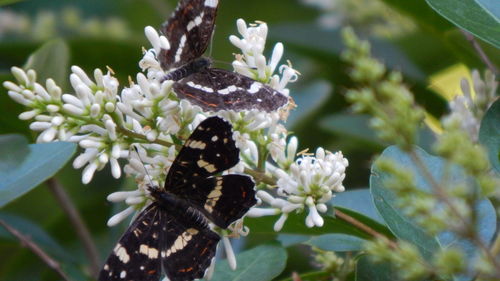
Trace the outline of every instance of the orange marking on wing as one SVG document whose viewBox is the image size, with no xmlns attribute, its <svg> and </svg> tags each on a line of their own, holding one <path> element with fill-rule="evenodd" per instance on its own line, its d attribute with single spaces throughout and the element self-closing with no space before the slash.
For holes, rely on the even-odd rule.
<svg viewBox="0 0 500 281">
<path fill-rule="evenodd" d="M 189 272 L 193 270 L 193 267 L 188 267 L 190 268 L 186 268 L 178 270 L 178 272 Z"/>
<path fill-rule="evenodd" d="M 203 256 L 208 249 L 206 246 L 202 251 L 200 255 L 201 256 Z"/>
<path fill-rule="evenodd" d="M 152 275 L 156 273 L 156 270 L 151 270 L 147 272 L 149 275 Z"/>
</svg>

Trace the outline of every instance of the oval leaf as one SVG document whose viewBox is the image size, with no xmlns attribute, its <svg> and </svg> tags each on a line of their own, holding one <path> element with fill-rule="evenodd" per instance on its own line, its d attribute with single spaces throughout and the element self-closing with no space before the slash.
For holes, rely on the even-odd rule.
<svg viewBox="0 0 500 281">
<path fill-rule="evenodd" d="M 323 81 L 317 81 L 310 84 L 305 87 L 305 88 L 298 90 L 298 92 L 294 94 L 294 100 L 297 106 L 294 110 L 292 110 L 288 119 L 286 123 L 287 128 L 291 128 L 298 122 L 302 120 L 321 106 L 327 101 L 330 95 L 332 88 L 329 82 Z"/>
<path fill-rule="evenodd" d="M 284 248 L 274 245 L 263 245 L 243 252 L 237 255 L 237 269 L 234 271 L 230 269 L 226 260 L 217 262 L 212 281 L 225 281 L 229 280 L 238 281 L 264 281 L 271 280 L 282 272 L 286 266 L 287 254 Z"/>
<path fill-rule="evenodd" d="M 500 14 L 497 14 L 499 9 L 489 9 L 490 1 L 483 0 L 483 5 L 480 5 L 476 0 L 426 0 L 429 5 L 437 12 L 454 24 L 459 27 L 466 30 L 476 36 L 500 49 Z M 498 1 L 493 0 L 496 4 L 498 6 Z"/>
<path fill-rule="evenodd" d="M 487 148 L 489 157 L 492 167 L 497 171 L 495 172 L 500 173 L 500 112 L 500 100 L 497 100 L 488 110 L 485 115 L 481 123 L 479 135 L 479 142 Z"/>
<path fill-rule="evenodd" d="M 21 196 L 52 176 L 67 163 L 74 153 L 76 149 L 76 145 L 72 143 L 61 142 L 34 144 L 15 150 L 7 151 L 0 160 L 2 169 L 0 171 L 0 208 L 15 199 Z M 15 159 L 15 157 L 20 157 L 16 163 L 9 163 L 2 159 Z M 29 150 L 26 154 L 25 149 Z"/>
<path fill-rule="evenodd" d="M 342 234 L 327 234 L 323 235 L 311 238 L 311 239 L 305 243 L 323 250 L 330 251 L 340 252 L 353 251 L 359 251 L 363 249 L 363 244 L 365 240 L 354 236 Z"/>
</svg>

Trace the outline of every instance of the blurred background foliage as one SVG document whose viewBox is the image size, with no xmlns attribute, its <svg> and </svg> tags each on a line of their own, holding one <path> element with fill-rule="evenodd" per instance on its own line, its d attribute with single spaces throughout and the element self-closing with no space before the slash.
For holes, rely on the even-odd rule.
<svg viewBox="0 0 500 281">
<path fill-rule="evenodd" d="M 459 92 L 460 78 L 469 76 L 468 69 L 475 68 L 483 69 L 484 65 L 462 33 L 452 23 L 454 19 L 445 8 L 430 1 L 366 0 L 289 0 L 273 1 L 261 0 L 222 0 L 219 9 L 216 28 L 210 52 L 218 67 L 229 68 L 235 51 L 228 40 L 229 34 L 236 34 L 235 19 L 242 18 L 249 22 L 257 20 L 268 22 L 270 31 L 267 50 L 270 54 L 274 42 L 284 42 L 286 56 L 301 73 L 300 79 L 289 87 L 298 106 L 291 114 L 286 126 L 297 135 L 302 149 L 321 146 L 332 151 L 342 151 L 350 163 L 344 184 L 348 190 L 367 187 L 370 174 L 371 159 L 387 145 L 377 139 L 368 125 L 368 117 L 351 114 L 344 97 L 345 91 L 354 85 L 348 76 L 346 67 L 339 57 L 343 48 L 340 38 L 340 29 L 347 25 L 353 26 L 357 33 L 371 41 L 374 55 L 385 63 L 388 68 L 401 71 L 406 82 L 415 95 L 417 102 L 429 111 L 429 123 L 447 112 L 446 99 Z M 0 82 L 11 80 L 10 67 L 26 65 L 28 56 L 49 40 L 63 39 L 66 44 L 60 44 L 54 61 L 32 61 L 27 64 L 55 64 L 59 66 L 53 73 L 39 73 L 55 79 L 65 91 L 69 91 L 69 66 L 78 65 L 89 74 L 96 68 L 111 67 L 122 85 L 127 85 L 129 76 L 134 77 L 139 70 L 138 62 L 142 55 L 141 47 L 150 48 L 143 32 L 145 26 L 159 27 L 176 5 L 176 0 L 54 0 L 18 1 L 0 0 Z M 63 212 L 46 186 L 43 184 L 0 210 L 0 217 L 31 237 L 57 259 L 65 261 L 64 266 L 74 280 L 89 280 L 85 273 L 87 261 L 81 244 Z M 107 169 L 98 173 L 87 187 L 81 183 L 81 173 L 67 164 L 57 175 L 86 222 L 103 259 L 126 226 L 107 228 L 106 221 L 114 213 L 113 205 L 104 200 L 108 193 L 121 189 L 132 189 L 134 183 L 128 180 L 114 180 Z M 26 249 L 21 249 L 17 240 L 0 228 L 0 280 L 56 280 L 56 275 Z M 28 129 L 28 123 L 17 119 L 23 108 L 7 96 L 5 89 L 0 89 L 0 134 L 23 134 L 33 144 L 35 135 Z M 291 276 L 291 271 L 306 271 L 314 266 L 305 255 L 293 255 L 296 251 L 305 252 L 303 247 L 289 248 L 289 258 L 283 278 Z M 276 239 L 271 224 L 250 222 L 251 232 L 249 246 Z M 486 34 L 485 41 L 478 41 L 492 61 L 500 66 L 499 43 Z M 429 130 L 422 129 L 422 148 L 428 145 Z M 470 31 L 479 30 L 477 35 L 481 38 L 481 28 L 472 26 Z M 486 18 L 476 13 L 472 21 Z M 450 20 L 443 19 L 429 4 Z M 280 241 L 290 241 L 290 237 L 279 237 Z"/>
</svg>

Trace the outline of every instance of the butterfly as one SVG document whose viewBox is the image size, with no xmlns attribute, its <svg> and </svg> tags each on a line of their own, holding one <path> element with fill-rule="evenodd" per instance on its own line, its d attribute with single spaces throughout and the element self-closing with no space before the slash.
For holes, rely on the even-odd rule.
<svg viewBox="0 0 500 281">
<path fill-rule="evenodd" d="M 167 22 L 163 24 L 161 31 L 168 38 L 171 48 L 167 50 L 162 49 L 158 56 L 162 69 L 169 73 L 162 80 L 174 80 L 173 89 L 179 98 L 188 100 L 193 104 L 200 106 L 205 111 L 212 111 L 229 110 L 238 111 L 256 109 L 260 111 L 272 112 L 280 108 L 288 103 L 288 97 L 268 86 L 238 73 L 210 67 L 211 63 L 209 59 L 201 57 L 209 44 L 214 28 L 219 0 L 181 0 L 175 11 Z"/>
<path fill-rule="evenodd" d="M 240 218 L 256 203 L 254 185 L 254 181 L 248 175 L 232 174 L 219 175 L 239 162 L 239 151 L 232 137 L 232 125 L 218 117 L 209 117 L 199 124 L 185 143 L 169 169 L 163 189 L 150 185 L 149 190 L 153 202 L 141 212 L 118 241 L 100 273 L 98 281 L 120 280 L 147 281 L 159 280 L 163 271 L 171 281 L 184 281 L 202 277 L 213 259 L 220 236 L 209 228 L 208 221 L 222 228 L 227 228 L 231 223 Z"/>
</svg>

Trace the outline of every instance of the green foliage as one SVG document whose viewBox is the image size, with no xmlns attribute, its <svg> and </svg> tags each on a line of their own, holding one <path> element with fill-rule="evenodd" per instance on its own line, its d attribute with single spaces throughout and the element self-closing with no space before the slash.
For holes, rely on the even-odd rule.
<svg viewBox="0 0 500 281">
<path fill-rule="evenodd" d="M 499 48 L 500 48 L 500 11 L 494 1 L 486 0 L 426 0 L 427 3 L 436 11 L 451 22 L 459 27 L 464 29 L 487 42 Z M 462 12 L 467 10 L 467 13 Z"/>
<path fill-rule="evenodd" d="M 70 160 L 76 149 L 76 145 L 72 143 L 62 143 L 64 142 L 36 144 L 27 145 L 27 141 L 22 137 L 17 135 L 0 136 L 1 149 L 0 172 L 0 208 L 26 193 L 54 175 L 60 169 Z"/>
<path fill-rule="evenodd" d="M 475 41 L 498 70 L 500 63 L 500 11 L 495 0 L 436 0 L 414 1 L 380 0 L 416 27 L 400 32 L 372 33 L 370 24 L 344 10 L 336 12 L 341 25 L 330 29 L 317 27 L 316 20 L 319 14 L 327 15 L 327 11 L 316 10 L 297 1 L 257 1 L 221 1 L 211 56 L 217 60 L 230 61 L 234 50 L 226 38 L 236 32 L 235 21 L 239 16 L 248 21 L 257 19 L 268 22 L 270 40 L 283 42 L 289 59 L 302 74 L 290 93 L 299 107 L 292 110 L 286 126 L 298 136 L 300 149 L 322 147 L 334 151 L 341 150 L 349 161 L 344 184 L 347 191 L 336 195 L 328 204 L 323 227 L 308 228 L 304 223 L 307 214 L 291 214 L 279 233 L 272 230 L 278 216 L 245 219 L 244 224 L 251 230 L 248 236 L 235 241 L 237 269 L 232 271 L 225 259 L 216 261 L 213 280 L 294 280 L 293 272 L 303 280 L 367 281 L 406 280 L 496 280 L 500 270 L 491 257 L 499 254 L 494 245 L 499 243 L 497 231 L 499 205 L 500 143 L 500 100 L 494 102 L 480 121 L 479 144 L 463 131 L 459 124 L 441 124 L 442 133 L 422 122 L 424 115 L 440 119 L 448 113 L 449 102 L 430 85 L 431 77 L 457 64 L 482 70 L 486 68 L 482 58 L 458 28 L 465 29 L 480 40 Z M 67 143 L 30 144 L 34 135 L 18 117 L 24 108 L 11 100 L 3 87 L 0 91 L 0 219 L 24 234 L 60 263 L 71 280 L 92 280 L 88 259 L 72 224 L 42 183 L 57 175 L 82 215 L 102 258 L 109 253 L 126 224 L 112 229 L 105 226 L 106 220 L 119 209 L 106 202 L 106 195 L 114 191 L 131 189 L 111 179 L 109 169 L 98 172 L 92 183 L 85 187 L 81 184 L 81 172 L 65 166 L 75 152 L 77 146 Z M 68 73 L 71 65 L 78 65 L 89 74 L 96 68 L 111 67 L 123 86 L 140 71 L 137 63 L 141 56 L 141 47 L 150 48 L 143 34 L 144 25 L 160 26 L 177 1 L 70 1 L 79 18 L 69 18 L 63 8 L 67 1 L 36 1 L 0 0 L 0 6 L 30 18 L 28 27 L 0 34 L 0 82 L 14 80 L 9 71 L 12 66 L 35 69 L 42 86 L 49 77 L 62 86 L 63 93 L 70 92 Z M 1 280 L 58 280 L 58 276 L 27 249 L 22 250 L 17 239 L 0 227 L 0 252 L 5 253 L 0 264 Z M 346 263 L 344 268 L 323 268 L 315 262 L 324 258 L 319 251 L 332 251 Z M 350 32 L 342 35 L 343 17 L 363 31 L 359 38 Z M 358 222 L 349 221 L 335 213 L 335 209 Z M 50 18 L 71 20 L 50 25 Z M 446 88 L 459 89 L 458 78 Z M 377 232 L 377 239 L 359 224 Z M 36 18 L 42 9 L 49 13 Z M 354 114 L 352 108 L 365 114 Z"/>
<path fill-rule="evenodd" d="M 216 264 L 216 268 L 212 280 L 221 281 L 225 280 L 244 281 L 265 281 L 272 280 L 282 272 L 286 264 L 287 254 L 283 247 L 272 245 L 263 245 L 243 252 L 237 256 L 238 269 L 232 271 L 226 261 Z"/>
<path fill-rule="evenodd" d="M 500 100 L 497 100 L 490 108 L 487 112 L 482 121 L 480 130 L 479 135 L 479 139 L 482 144 L 488 149 L 488 155 L 491 165 L 495 169 L 497 173 L 500 173 L 500 123 L 497 121 L 500 120 Z"/>
</svg>

